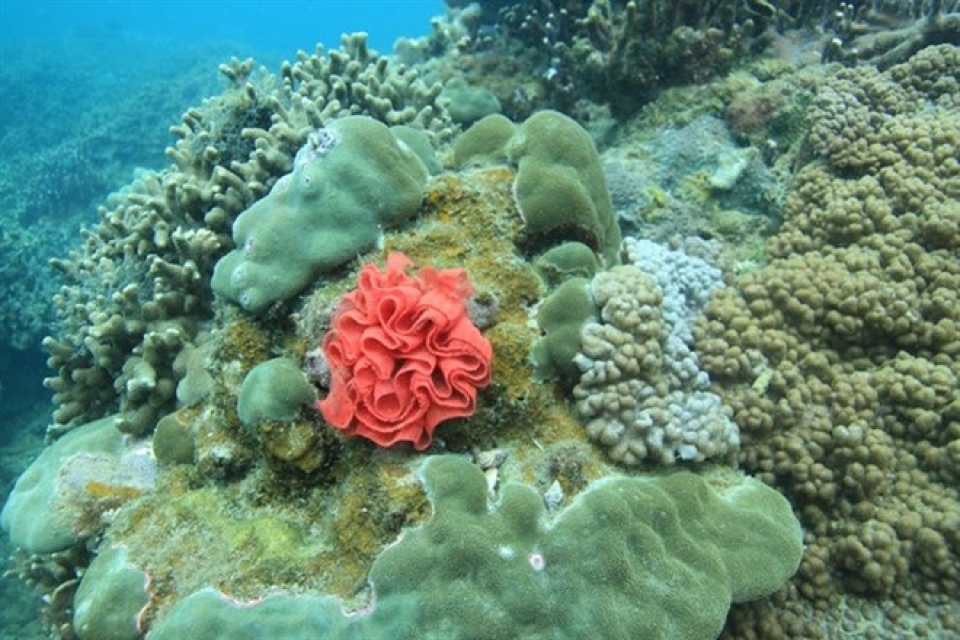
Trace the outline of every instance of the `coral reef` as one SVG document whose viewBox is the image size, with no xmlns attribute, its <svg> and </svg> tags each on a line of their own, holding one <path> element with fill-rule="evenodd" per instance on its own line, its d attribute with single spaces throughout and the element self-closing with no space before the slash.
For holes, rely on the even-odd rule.
<svg viewBox="0 0 960 640">
<path fill-rule="evenodd" d="M 4 578 L 16 578 L 42 596 L 38 620 L 30 620 L 26 615 L 20 620 L 21 624 L 15 627 L 9 624 L 9 616 L 5 621 L 5 628 L 15 628 L 25 636 L 29 635 L 68 638 L 73 637 L 72 621 L 75 595 L 82 576 L 91 561 L 92 553 L 85 545 L 75 545 L 65 551 L 48 554 L 30 554 L 18 549 L 10 558 Z M 21 598 L 7 600 L 9 607 L 19 604 L 23 607 L 23 613 L 32 613 L 35 602 Z M 14 591 L 8 591 L 4 595 L 15 595 Z M 13 612 L 8 609 L 8 616 Z"/>
<path fill-rule="evenodd" d="M 301 54 L 295 64 L 285 63 L 277 76 L 254 72 L 252 60 L 222 65 L 221 71 L 231 83 L 224 93 L 185 113 L 182 124 L 171 129 L 180 140 L 166 152 L 175 165 L 161 172 L 145 172 L 129 189 L 118 192 L 100 212 L 101 221 L 69 259 L 55 262 L 68 282 L 56 300 L 63 327 L 57 336 L 45 339 L 51 367 L 59 373 L 48 380 L 58 406 L 51 436 L 119 409 L 118 426 L 127 433 L 144 434 L 152 430 L 158 418 L 173 409 L 178 377 L 172 365 L 181 351 L 194 343 L 204 323 L 212 317 L 209 279 L 215 262 L 231 243 L 228 232 L 234 218 L 261 197 L 293 166 L 294 153 L 305 144 L 308 133 L 341 116 L 366 114 L 391 125 L 412 123 L 443 138 L 448 119 L 435 101 L 440 86 L 426 87 L 413 70 L 390 67 L 388 59 L 367 48 L 363 34 L 345 38 L 342 49 Z"/>
<path fill-rule="evenodd" d="M 928 47 L 905 64 L 881 72 L 870 67 L 838 73 L 817 96 L 810 112 L 809 159 L 797 174 L 787 200 L 785 225 L 769 244 L 770 263 L 717 294 L 696 329 L 696 348 L 717 392 L 731 406 L 742 437 L 741 464 L 767 482 L 784 489 L 797 506 L 808 535 L 808 550 L 795 582 L 793 599 L 778 606 L 792 614 L 763 632 L 808 637 L 834 637 L 841 620 L 831 614 L 818 629 L 802 623 L 810 606 L 822 611 L 846 595 L 892 600 L 898 613 L 887 612 L 881 626 L 897 629 L 904 611 L 919 611 L 927 628 L 956 632 L 958 526 L 960 510 L 956 476 L 960 421 L 957 400 L 960 379 L 957 293 L 960 214 L 956 199 L 960 169 L 955 152 L 960 136 L 957 76 L 943 71 L 960 66 L 957 47 Z M 743 631 L 755 622 L 747 614 L 730 628 Z"/>
<path fill-rule="evenodd" d="M 844 2 L 840 0 L 786 0 L 781 2 L 725 0 L 671 2 L 664 0 L 542 0 L 518 2 L 496 1 L 469 4 L 450 1 L 447 19 L 435 20 L 431 36 L 405 43 L 406 58 L 426 65 L 443 83 L 454 78 L 488 90 L 497 97 L 505 115 L 519 121 L 539 109 L 552 108 L 574 116 L 584 123 L 600 118 L 607 109 L 621 122 L 649 105 L 671 87 L 706 83 L 764 54 L 772 53 L 801 64 L 836 59 L 847 64 L 874 63 L 884 67 L 903 61 L 927 45 L 956 42 L 958 14 L 956 1 L 890 0 L 883 2 Z M 430 55 L 455 58 L 456 65 L 431 64 Z"/>
<path fill-rule="evenodd" d="M 752 39 L 762 31 L 766 17 L 740 10 L 738 2 L 591 2 L 582 0 L 574 2 L 511 3 L 500 10 L 496 21 L 503 35 L 497 40 L 478 39 L 476 46 L 481 52 L 487 47 L 499 52 L 522 51 L 528 65 L 535 68 L 539 86 L 529 93 L 543 95 L 550 107 L 570 112 L 579 100 L 587 99 L 610 106 L 615 115 L 629 115 L 654 98 L 660 90 L 669 85 L 704 82 L 729 70 L 750 48 Z M 510 115 L 516 115 L 517 98 L 500 96 Z"/>
<path fill-rule="evenodd" d="M 954 0 L 895 0 L 886 2 L 848 3 L 838 3 L 833 9 L 830 24 L 836 34 L 825 46 L 824 53 L 825 59 L 842 61 L 847 64 L 868 63 L 880 69 L 885 69 L 895 64 L 902 63 L 926 47 L 944 43 L 957 44 L 960 31 L 960 4 Z"/>
<path fill-rule="evenodd" d="M 410 639 L 504 637 L 544 638 L 623 637 L 707 638 L 717 635 L 730 602 L 757 599 L 774 591 L 795 571 L 802 552 L 802 533 L 788 503 L 777 492 L 750 478 L 724 478 L 718 487 L 690 473 L 643 479 L 613 478 L 594 483 L 547 525 L 541 495 L 521 484 L 505 485 L 493 510 L 488 507 L 486 479 L 479 469 L 457 455 L 427 457 L 419 471 L 434 510 L 431 520 L 420 528 L 410 531 L 378 557 L 370 571 L 374 594 L 366 608 L 344 615 L 335 602 L 314 597 L 274 595 L 260 602 L 242 603 L 204 589 L 178 603 L 150 636 L 158 639 L 190 636 L 203 639 L 235 634 L 255 620 L 264 635 L 303 638 L 321 636 Z M 301 626 L 291 629 L 290 620 L 300 621 Z"/>
<path fill-rule="evenodd" d="M 21 548 L 12 571 L 47 596 L 45 625 L 61 638 L 265 635 L 382 638 L 584 637 L 811 638 L 957 635 L 958 629 L 958 307 L 958 54 L 955 46 L 932 47 L 886 69 L 828 64 L 801 71 L 787 40 L 796 36 L 804 55 L 823 43 L 774 30 L 815 25 L 830 2 L 646 2 L 571 2 L 492 2 L 456 8 L 454 27 L 439 21 L 416 66 L 369 51 L 362 35 L 345 38 L 342 50 L 301 55 L 274 76 L 237 59 L 222 67 L 228 89 L 183 116 L 167 170 L 146 173 L 113 197 L 81 247 L 57 265 L 71 281 L 58 298 L 64 326 L 48 341 L 58 410 L 47 450 L 21 478 L 0 519 Z M 498 96 L 506 114 L 483 117 L 457 139 L 438 82 L 454 77 Z M 318 265 L 314 245 L 355 224 L 363 227 L 330 264 Z M 313 188 L 347 195 L 346 222 L 311 209 Z M 705 80 L 749 56 L 764 41 L 780 59 L 757 60 L 715 84 Z M 243 271 L 266 264 L 272 275 L 242 289 Z M 686 78 L 653 79 L 676 63 L 686 65 Z M 413 170 L 395 191 L 384 175 Z M 506 59 L 511 62 L 481 82 L 477 73 Z M 620 223 L 657 239 L 623 238 Z M 586 124 L 556 110 L 523 111 L 561 103 Z M 335 184 L 319 168 L 336 160 Z M 697 54 L 706 43 L 721 43 L 712 56 Z M 597 143 L 619 146 L 603 158 Z M 663 89 L 671 81 L 702 84 Z"/>
</svg>

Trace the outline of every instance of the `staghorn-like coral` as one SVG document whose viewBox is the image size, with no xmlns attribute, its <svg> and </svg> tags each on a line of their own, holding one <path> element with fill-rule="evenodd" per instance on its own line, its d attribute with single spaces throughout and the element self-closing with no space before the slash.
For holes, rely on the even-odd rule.
<svg viewBox="0 0 960 640">
<path fill-rule="evenodd" d="M 557 3 L 548 0 L 531 3 L 515 3 L 500 9 L 498 23 L 503 33 L 503 41 L 493 44 L 508 49 L 522 49 L 532 60 L 542 81 L 542 88 L 553 107 L 568 112 L 584 97 L 610 106 L 614 114 L 629 115 L 651 100 L 664 88 L 672 85 L 706 81 L 725 72 L 748 51 L 752 39 L 761 29 L 766 17 L 743 10 L 739 1 L 697 2 L 578 1 Z"/>
<path fill-rule="evenodd" d="M 824 13 L 827 24 L 835 34 L 824 46 L 824 58 L 830 60 L 838 60 L 850 65 L 868 63 L 881 69 L 886 69 L 895 64 L 902 63 L 927 46 L 946 43 L 957 44 L 960 27 L 960 4 L 955 0 L 885 0 L 881 2 L 843 2 L 827 3 L 829 11 Z"/>
<path fill-rule="evenodd" d="M 846 596 L 852 609 L 880 598 L 895 603 L 880 624 L 889 633 L 940 629 L 942 633 L 957 633 L 956 604 L 960 591 L 958 552 L 960 513 L 956 468 L 960 457 L 960 322 L 958 250 L 960 246 L 960 164 L 955 157 L 960 138 L 960 112 L 956 76 L 943 71 L 960 68 L 960 49 L 942 45 L 924 51 L 883 73 L 869 68 L 840 72 L 818 95 L 810 112 L 809 161 L 799 172 L 788 195 L 785 225 L 769 244 L 770 263 L 716 295 L 695 332 L 697 350 L 718 394 L 731 406 L 742 435 L 741 465 L 789 493 L 808 531 L 808 552 L 777 622 L 750 609 L 733 618 L 730 637 L 750 637 L 752 625 L 768 625 L 763 636 L 834 637 L 844 620 L 837 607 L 816 626 L 804 622 L 811 609 L 824 610 Z"/>
</svg>

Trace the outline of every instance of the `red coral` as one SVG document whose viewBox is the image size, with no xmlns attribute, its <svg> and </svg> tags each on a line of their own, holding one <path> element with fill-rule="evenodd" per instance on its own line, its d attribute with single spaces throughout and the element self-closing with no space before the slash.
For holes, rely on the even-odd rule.
<svg viewBox="0 0 960 640">
<path fill-rule="evenodd" d="M 474 293 L 464 270 L 423 267 L 414 278 L 404 271 L 413 262 L 401 253 L 390 253 L 384 272 L 369 263 L 360 270 L 357 289 L 346 294 L 334 314 L 331 331 L 324 337 L 323 348 L 332 374 L 330 394 L 316 404 L 327 422 L 348 434 L 362 436 L 385 448 L 401 441 L 410 441 L 418 451 L 429 447 L 436 425 L 450 418 L 468 416 L 475 412 L 477 388 L 489 384 L 492 348 L 469 319 L 464 301 Z"/>
</svg>

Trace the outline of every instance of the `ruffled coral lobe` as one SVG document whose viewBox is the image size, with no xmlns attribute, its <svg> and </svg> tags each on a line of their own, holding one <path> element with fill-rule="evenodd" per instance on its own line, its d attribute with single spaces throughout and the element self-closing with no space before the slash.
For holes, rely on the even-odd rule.
<svg viewBox="0 0 960 640">
<path fill-rule="evenodd" d="M 382 272 L 373 264 L 366 265 L 358 276 L 358 288 L 346 294 L 335 312 L 331 331 L 324 337 L 323 346 L 332 374 L 330 394 L 316 404 L 328 423 L 346 433 L 361 436 L 386 447 L 406 440 L 418 450 L 425 450 L 431 443 L 436 425 L 450 418 L 470 416 L 476 409 L 476 389 L 489 384 L 492 348 L 468 317 L 465 301 L 474 293 L 465 270 L 424 267 L 413 277 L 405 272 L 412 262 L 402 253 L 391 253 Z"/>
</svg>

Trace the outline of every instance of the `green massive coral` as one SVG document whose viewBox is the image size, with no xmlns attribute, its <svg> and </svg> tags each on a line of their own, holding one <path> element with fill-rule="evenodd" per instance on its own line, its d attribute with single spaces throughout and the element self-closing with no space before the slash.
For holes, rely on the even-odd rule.
<svg viewBox="0 0 960 640">
<path fill-rule="evenodd" d="M 198 639 L 232 637 L 255 619 L 262 634 L 277 638 L 291 617 L 303 623 L 289 638 L 336 633 L 338 637 L 457 640 L 520 637 L 532 640 L 596 638 L 703 639 L 718 636 L 731 603 L 763 598 L 777 590 L 796 570 L 803 552 L 802 531 L 785 498 L 760 482 L 735 475 L 714 486 L 688 472 L 644 478 L 610 477 L 595 483 L 552 520 L 545 519 L 543 498 L 529 486 L 508 483 L 494 507 L 488 504 L 487 483 L 482 472 L 462 457 L 449 455 L 427 458 L 420 473 L 435 514 L 427 525 L 406 533 L 374 562 L 369 578 L 377 595 L 366 613 L 346 619 L 323 598 L 278 596 L 244 607 L 210 591 L 201 591 L 178 604 L 150 636 L 155 640 L 180 637 L 188 630 Z"/>
<path fill-rule="evenodd" d="M 516 167 L 516 177 L 513 190 L 517 208 L 524 222 L 525 234 L 521 244 L 528 250 L 541 250 L 566 240 L 582 242 L 591 248 L 607 266 L 618 263 L 621 234 L 613 208 L 597 150 L 589 134 L 574 120 L 556 111 L 544 110 L 530 117 L 517 127 L 500 115 L 487 116 L 468 129 L 454 146 L 452 160 L 459 167 L 488 163 L 510 163 Z"/>
<path fill-rule="evenodd" d="M 234 240 L 237 247 L 218 262 L 211 281 L 214 291 L 238 303 L 246 310 L 259 314 L 274 302 L 287 299 L 307 286 L 318 274 L 332 270 L 375 246 L 384 228 L 396 226 L 416 214 L 424 193 L 428 171 L 416 154 L 381 122 L 365 116 L 351 116 L 334 121 L 311 135 L 295 159 L 293 172 L 277 181 L 270 193 L 240 215 L 234 225 Z"/>
<path fill-rule="evenodd" d="M 802 554 L 802 532 L 786 500 L 763 484 L 747 478 L 718 491 L 690 472 L 650 478 L 609 477 L 594 484 L 548 524 L 544 519 L 543 497 L 526 485 L 507 484 L 493 510 L 487 506 L 487 484 L 479 470 L 455 456 L 429 458 L 420 472 L 435 511 L 431 523 L 407 534 L 375 562 L 370 577 L 380 599 L 406 597 L 418 604 L 415 628 L 432 632 L 418 637 L 474 638 L 489 637 L 558 638 L 710 638 L 720 633 L 730 602 L 757 599 L 775 591 L 795 572 Z"/>
</svg>

